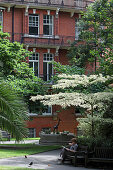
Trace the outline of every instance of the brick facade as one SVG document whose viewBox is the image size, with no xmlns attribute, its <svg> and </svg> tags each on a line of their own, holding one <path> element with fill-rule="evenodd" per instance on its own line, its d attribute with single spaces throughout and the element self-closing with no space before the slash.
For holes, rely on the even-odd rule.
<svg viewBox="0 0 113 170">
<path fill-rule="evenodd" d="M 79 18 L 79 14 L 82 9 L 84 10 L 84 6 L 80 6 L 82 7 L 80 9 L 76 4 L 74 0 L 67 0 L 61 1 L 65 4 L 61 4 L 61 2 L 57 0 L 55 1 L 57 5 L 52 5 L 52 3 L 48 5 L 41 4 L 41 1 L 39 1 L 39 4 L 36 4 L 31 1 L 27 2 L 26 0 L 23 4 L 21 0 L 20 1 L 20 3 L 15 1 L 6 1 L 0 0 L 0 6 L 5 9 L 2 9 L 3 15 L 3 31 L 5 32 L 9 32 L 11 35 L 11 41 L 17 41 L 24 44 L 24 48 L 26 48 L 32 52 L 35 48 L 35 53 L 39 53 L 39 77 L 43 76 L 43 57 L 44 53 L 52 53 L 55 61 L 60 62 L 65 65 L 65 64 L 69 64 L 68 61 L 67 55 L 68 47 L 70 46 L 68 42 L 73 42 L 75 39 L 75 18 Z M 36 136 L 39 136 L 39 132 L 44 128 L 51 128 L 53 131 L 53 127 L 57 124 L 58 120 L 59 117 L 61 120 L 59 127 L 59 131 L 68 131 L 72 132 L 76 134 L 77 132 L 77 123 L 75 113 L 75 109 L 71 108 L 67 110 L 62 110 L 57 116 L 53 114 L 60 108 L 56 107 L 52 107 L 52 115 L 44 116 L 38 115 L 40 116 L 34 116 L 30 115 L 30 121 L 26 123 L 28 128 L 34 128 L 36 131 Z M 29 15 L 31 15 L 32 13 L 32 16 L 39 16 L 38 31 L 40 32 L 36 35 L 38 36 L 29 35 Z M 53 21 L 52 25 L 53 33 L 51 36 L 44 36 L 44 32 L 43 19 L 44 15 L 53 16 Z M 48 32 L 49 30 L 51 34 L 50 27 L 49 28 Z M 45 0 L 45 3 L 47 3 L 47 0 Z M 85 1 L 83 2 L 87 2 L 89 1 Z"/>
</svg>

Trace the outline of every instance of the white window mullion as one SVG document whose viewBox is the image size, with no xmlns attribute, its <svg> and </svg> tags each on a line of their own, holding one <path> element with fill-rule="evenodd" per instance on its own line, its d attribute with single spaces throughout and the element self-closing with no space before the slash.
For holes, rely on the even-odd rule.
<svg viewBox="0 0 113 170">
<path fill-rule="evenodd" d="M 53 15 L 52 17 L 52 24 L 50 21 L 50 24 L 52 28 L 52 36 L 53 34 Z"/>
<path fill-rule="evenodd" d="M 33 72 L 35 75 L 34 70 L 34 61 L 33 64 Z"/>
<path fill-rule="evenodd" d="M 36 35 L 34 36 L 39 35 L 39 16 L 37 15 L 29 15 L 29 34 L 32 35 Z"/>
<path fill-rule="evenodd" d="M 33 53 L 33 55 L 29 57 L 29 62 L 32 63 L 32 68 L 35 75 L 36 76 L 40 75 L 39 74 L 39 53 Z M 37 73 L 35 67 L 35 65 L 37 68 Z M 30 67 L 31 67 L 31 66 L 30 65 Z"/>
<path fill-rule="evenodd" d="M 50 15 L 45 15 L 43 16 L 43 30 L 44 32 L 43 33 L 45 36 L 52 36 L 53 35 L 53 26 L 54 24 L 53 24 L 53 16 Z M 49 21 L 47 22 L 47 21 Z M 49 22 L 49 23 L 48 22 Z"/>
<path fill-rule="evenodd" d="M 53 54 L 49 53 L 45 53 L 43 56 L 43 63 L 46 63 L 46 71 L 44 66 L 43 68 L 44 78 L 44 81 L 47 81 L 51 79 L 48 77 L 51 77 L 51 74 L 53 73 L 53 71 L 53 67 L 51 71 L 50 70 L 51 68 L 49 64 L 49 62 L 53 60 Z M 52 72 L 52 73 L 50 73 L 50 76 L 49 74 L 49 70 L 50 72 Z M 46 76 L 45 74 L 46 72 Z"/>
<path fill-rule="evenodd" d="M 47 82 L 49 79 L 49 65 L 47 61 Z"/>
<path fill-rule="evenodd" d="M 75 40 L 78 40 L 79 38 L 79 37 L 81 30 L 82 27 L 79 25 L 79 20 L 81 19 L 77 18 L 75 21 Z"/>
</svg>

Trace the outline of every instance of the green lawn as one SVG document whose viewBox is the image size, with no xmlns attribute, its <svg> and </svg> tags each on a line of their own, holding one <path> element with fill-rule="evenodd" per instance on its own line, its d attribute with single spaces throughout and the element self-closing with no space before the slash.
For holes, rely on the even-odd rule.
<svg viewBox="0 0 113 170">
<path fill-rule="evenodd" d="M 21 156 L 34 154 L 48 151 L 60 148 L 60 146 L 53 145 L 51 146 L 43 146 L 32 144 L 12 144 L 12 145 L 10 144 L 9 146 L 17 146 L 17 147 L 16 149 L 12 148 L 14 149 L 10 148 L 12 149 L 7 148 L 9 149 L 4 148 L 6 149 L 0 149 L 0 158 L 16 157 Z M 19 146 L 24 147 L 22 148 L 18 148 Z M 8 144 L 6 145 L 8 146 Z"/>
<path fill-rule="evenodd" d="M 39 136 L 38 138 L 23 138 L 23 142 L 25 140 L 40 140 Z M 2 141 L 7 141 L 7 138 L 2 138 Z M 15 138 L 11 138 L 10 141 L 15 141 Z"/>
<path fill-rule="evenodd" d="M 11 166 L 0 166 L 0 170 L 35 170 L 31 168 L 29 168 L 17 167 Z M 35 169 L 38 170 L 43 170 L 41 169 Z"/>
</svg>

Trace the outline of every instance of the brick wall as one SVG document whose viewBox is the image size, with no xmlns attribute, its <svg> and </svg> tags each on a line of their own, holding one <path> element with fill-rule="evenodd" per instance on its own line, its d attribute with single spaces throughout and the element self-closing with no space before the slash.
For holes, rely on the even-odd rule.
<svg viewBox="0 0 113 170">
<path fill-rule="evenodd" d="M 59 117 L 61 120 L 59 127 L 59 131 L 68 131 L 72 132 L 76 134 L 77 126 L 78 122 L 77 124 L 76 118 L 74 112 L 74 108 L 71 108 L 67 110 L 62 110 L 59 114 L 58 112 L 57 120 L 53 115 L 51 116 L 44 116 L 32 117 L 32 119 L 31 120 L 27 122 L 27 127 L 30 128 L 36 128 L 36 136 L 39 136 L 39 132 L 40 132 L 42 128 L 49 127 L 50 127 L 53 132 L 53 127 L 57 124 L 58 120 Z M 74 14 L 74 15 L 69 12 L 59 12 L 59 16 L 55 18 L 56 12 L 57 11 L 50 11 L 50 14 L 54 16 L 54 35 L 58 35 L 62 37 L 63 37 L 62 40 L 68 43 L 68 40 L 71 42 L 75 39 L 70 38 L 75 37 L 75 18 L 78 18 L 78 14 Z M 20 9 L 16 8 L 14 10 L 14 32 L 17 33 L 15 37 L 15 40 L 21 40 L 21 35 L 17 35 L 22 33 L 29 34 L 28 16 L 25 16 L 25 9 L 21 8 Z M 47 47 L 43 45 L 43 42 L 48 42 L 48 41 L 47 37 L 46 39 L 42 38 L 42 40 L 41 38 L 42 44 L 39 48 L 38 46 L 38 42 L 36 47 L 36 43 L 35 46 L 36 50 L 39 54 L 39 65 L 40 65 L 39 69 L 39 74 L 43 74 L 43 53 L 47 53 L 47 49 L 49 48 L 51 54 L 52 52 L 55 56 L 56 50 L 53 42 L 53 46 L 51 48 L 51 45 Z M 12 32 L 12 7 L 11 9 L 8 13 L 7 8 L 3 13 L 3 31 L 6 32 Z M 63 49 L 61 45 L 58 57 L 55 57 L 55 60 L 61 62 L 61 64 L 69 64 L 67 54 L 67 49 Z M 47 14 L 47 10 L 42 9 L 42 10 L 37 9 L 35 14 L 38 14 L 40 18 L 39 20 L 40 34 L 43 34 L 43 14 Z M 57 111 L 55 110 L 61 109 L 61 108 L 53 106 L 53 114 Z M 91 71 L 94 66 L 88 65 L 87 66 L 88 70 Z M 29 14 L 33 14 L 33 9 L 29 9 L 28 12 Z M 29 39 L 29 37 L 25 40 L 36 40 L 33 38 Z M 34 47 L 29 47 L 29 50 L 32 51 Z M 64 37 L 68 36 L 71 37 L 67 39 Z"/>
<path fill-rule="evenodd" d="M 48 127 L 52 129 L 50 130 L 53 131 L 53 127 L 58 123 L 58 120 L 60 117 L 61 121 L 59 125 L 59 129 L 58 127 L 59 132 L 67 131 L 71 131 L 69 132 L 76 134 L 77 127 L 76 129 L 78 122 L 77 124 L 76 118 L 74 112 L 75 114 L 74 108 L 71 108 L 67 110 L 62 110 L 59 114 L 58 112 L 57 119 L 56 118 L 55 120 L 53 115 L 51 116 L 42 116 L 32 117 L 30 121 L 27 122 L 27 127 L 31 128 L 35 128 L 36 130 L 36 136 L 39 136 L 39 132 L 43 129 L 42 128 Z M 57 110 L 58 108 L 58 110 L 62 108 L 58 107 L 56 108 L 52 109 L 55 110 L 53 109 Z"/>
</svg>

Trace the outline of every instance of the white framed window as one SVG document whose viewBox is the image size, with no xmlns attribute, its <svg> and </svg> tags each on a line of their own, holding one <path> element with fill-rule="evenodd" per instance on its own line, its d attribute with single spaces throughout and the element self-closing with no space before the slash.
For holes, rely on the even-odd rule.
<svg viewBox="0 0 113 170">
<path fill-rule="evenodd" d="M 49 81 L 50 80 L 52 75 L 53 75 L 53 67 L 51 63 L 50 63 L 53 59 L 53 54 L 49 53 L 45 53 L 43 56 L 43 80 L 45 81 Z"/>
<path fill-rule="evenodd" d="M 29 56 L 29 67 L 34 69 L 33 70 L 33 71 L 36 77 L 37 76 L 39 75 L 39 53 L 33 53 L 33 55 L 31 56 Z"/>
<path fill-rule="evenodd" d="M 3 31 L 3 13 L 1 9 L 0 12 L 0 31 Z"/>
<path fill-rule="evenodd" d="M 78 40 L 79 38 L 79 37 L 81 30 L 80 21 L 79 23 L 80 19 L 78 18 L 76 18 L 75 21 L 75 40 Z"/>
<path fill-rule="evenodd" d="M 51 128 L 49 127 L 43 127 L 41 130 L 41 131 L 47 133 L 45 134 L 49 134 L 51 132 Z"/>
<path fill-rule="evenodd" d="M 34 128 L 28 128 L 29 130 L 29 138 L 35 138 L 36 136 L 36 129 Z"/>
<path fill-rule="evenodd" d="M 39 35 L 39 16 L 37 15 L 29 15 L 29 35 Z"/>
<path fill-rule="evenodd" d="M 52 106 L 46 106 L 44 110 L 46 111 L 41 114 L 45 116 L 48 115 L 52 115 Z"/>
<path fill-rule="evenodd" d="M 52 36 L 53 34 L 53 16 L 49 15 L 44 15 L 43 18 L 43 34 L 46 36 Z"/>
</svg>

